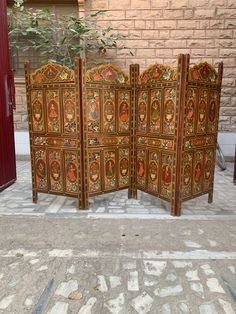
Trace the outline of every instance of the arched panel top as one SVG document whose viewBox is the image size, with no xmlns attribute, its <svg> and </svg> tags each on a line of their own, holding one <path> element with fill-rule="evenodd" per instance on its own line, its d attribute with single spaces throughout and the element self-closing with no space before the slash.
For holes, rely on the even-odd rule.
<svg viewBox="0 0 236 314">
<path fill-rule="evenodd" d="M 139 78 L 140 83 L 150 84 L 154 83 L 158 81 L 176 81 L 177 79 L 177 72 L 176 68 L 171 67 L 171 66 L 159 64 L 155 64 L 150 66 L 140 75 L 140 80 Z"/>
<path fill-rule="evenodd" d="M 200 81 L 211 83 L 218 83 L 218 75 L 216 71 L 209 63 L 205 62 L 197 64 L 196 64 L 189 68 L 189 81 L 195 81 L 202 82 Z"/>
<path fill-rule="evenodd" d="M 75 80 L 74 74 L 74 70 L 72 70 L 65 66 L 60 65 L 60 64 L 49 63 L 37 69 L 30 75 L 30 80 L 31 84 L 40 84 L 45 83 L 43 84 L 53 83 L 66 82 L 64 83 L 70 82 Z"/>
<path fill-rule="evenodd" d="M 92 68 L 86 72 L 86 82 L 89 83 L 100 83 L 105 84 L 103 83 L 112 84 L 125 84 L 129 83 L 129 78 L 121 69 L 110 64 L 101 64 L 103 65 L 99 65 Z"/>
</svg>

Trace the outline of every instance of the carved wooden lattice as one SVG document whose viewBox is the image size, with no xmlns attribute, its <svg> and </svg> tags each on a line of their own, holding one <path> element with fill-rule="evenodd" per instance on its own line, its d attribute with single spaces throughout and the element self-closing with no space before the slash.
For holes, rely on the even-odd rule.
<svg viewBox="0 0 236 314">
<path fill-rule="evenodd" d="M 189 68 L 189 55 L 179 55 L 177 68 L 158 64 L 151 66 L 139 76 L 139 65 L 131 65 L 129 76 L 119 69 L 110 64 L 97 66 L 85 72 L 85 65 L 82 60 L 77 59 L 75 71 L 56 64 L 48 64 L 29 74 L 29 64 L 26 64 L 26 75 L 30 136 L 33 189 L 33 199 L 36 203 L 38 192 L 58 194 L 79 197 L 79 208 L 88 208 L 88 197 L 121 189 L 128 188 L 128 197 L 137 198 L 137 190 L 141 190 L 161 198 L 171 203 L 171 215 L 181 215 L 181 202 L 203 194 L 209 193 L 209 202 L 212 202 L 214 174 L 214 167 L 222 74 L 222 64 L 220 64 L 218 73 L 206 62 Z"/>
</svg>

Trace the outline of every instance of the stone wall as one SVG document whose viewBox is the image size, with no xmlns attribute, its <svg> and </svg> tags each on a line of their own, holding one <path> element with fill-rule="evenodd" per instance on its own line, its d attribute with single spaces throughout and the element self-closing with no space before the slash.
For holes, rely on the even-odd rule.
<svg viewBox="0 0 236 314">
<path fill-rule="evenodd" d="M 99 24 L 104 25 L 111 25 L 114 29 L 127 36 L 123 43 L 128 47 L 132 49 L 134 56 L 129 55 L 129 49 L 114 51 L 108 54 L 107 59 L 120 66 L 127 71 L 130 63 L 139 63 L 142 69 L 155 62 L 176 65 L 176 60 L 179 53 L 190 53 L 191 57 L 191 63 L 199 62 L 201 60 L 205 60 L 217 67 L 219 61 L 223 60 L 224 64 L 223 86 L 221 102 L 220 123 L 219 131 L 230 132 L 236 132 L 236 0 L 230 0 L 116 0 L 85 0 L 85 13 L 91 10 L 98 10 L 103 9 L 107 10 L 106 14 L 99 20 Z M 26 107 L 24 87 L 22 84 L 17 84 L 17 109 L 15 115 L 15 124 L 16 130 L 27 130 Z M 97 58 L 97 55 L 91 56 L 90 54 L 89 58 Z"/>
</svg>

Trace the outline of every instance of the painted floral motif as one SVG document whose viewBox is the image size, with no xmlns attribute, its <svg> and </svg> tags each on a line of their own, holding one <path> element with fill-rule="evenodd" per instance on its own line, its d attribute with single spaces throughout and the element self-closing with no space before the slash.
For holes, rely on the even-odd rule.
<svg viewBox="0 0 236 314">
<path fill-rule="evenodd" d="M 204 173 L 203 186 L 203 190 L 206 191 L 210 189 L 212 184 L 214 169 L 214 151 L 212 148 L 211 150 L 207 150 L 205 153 L 204 168 Z"/>
<path fill-rule="evenodd" d="M 106 64 L 104 65 L 97 66 L 87 71 L 86 76 L 86 82 L 91 83 L 100 83 L 119 84 L 126 84 L 130 81 L 129 80 L 128 76 L 120 69 L 113 66 L 113 65 Z"/>
<path fill-rule="evenodd" d="M 208 95 L 208 91 L 205 89 L 200 89 L 199 92 L 199 97 L 198 114 L 197 129 L 197 133 L 205 133 L 206 129 L 206 121 L 207 109 Z"/>
<path fill-rule="evenodd" d="M 77 156 L 75 153 L 71 152 L 66 152 L 65 155 L 66 181 L 66 191 L 73 194 L 76 193 L 78 193 L 78 167 Z"/>
<path fill-rule="evenodd" d="M 159 155 L 157 152 L 153 151 L 149 151 L 149 158 L 148 177 L 148 189 L 151 193 L 152 192 L 158 193 L 158 182 L 159 164 Z"/>
<path fill-rule="evenodd" d="M 129 148 L 125 148 L 123 149 L 119 149 L 119 187 L 127 186 L 129 183 Z"/>
<path fill-rule="evenodd" d="M 87 116 L 88 132 L 92 132 L 92 133 L 96 132 L 100 132 L 100 102 L 99 91 L 97 90 L 88 89 L 87 92 Z"/>
<path fill-rule="evenodd" d="M 161 109 L 162 95 L 162 91 L 160 90 L 152 90 L 151 93 L 151 98 L 150 117 L 150 124 L 149 129 L 150 127 L 150 132 L 160 132 L 161 130 Z"/>
<path fill-rule="evenodd" d="M 47 185 L 47 175 L 46 156 L 46 151 L 44 150 L 38 150 L 34 152 L 35 164 L 35 177 L 36 185 L 37 189 L 42 190 L 47 190 L 48 186 Z"/>
<path fill-rule="evenodd" d="M 116 169 L 115 165 L 116 161 L 115 155 L 115 150 L 110 150 L 108 151 L 104 151 L 104 170 L 105 178 L 104 176 L 105 186 L 105 190 L 109 190 L 117 188 L 116 187 Z"/>
<path fill-rule="evenodd" d="M 151 84 L 155 83 L 158 81 L 173 81 L 177 80 L 177 73 L 176 69 L 166 65 L 157 64 L 153 64 L 155 65 L 152 65 L 140 75 L 140 83 Z"/>
<path fill-rule="evenodd" d="M 60 151 L 52 151 L 50 150 L 48 154 L 49 162 L 49 163 L 50 183 L 51 191 L 62 192 L 63 190 L 63 184 L 62 167 L 62 163 L 61 165 L 62 160 L 62 156 Z"/>
<path fill-rule="evenodd" d="M 210 90 L 209 93 L 209 99 L 208 118 L 208 124 L 207 129 L 209 133 L 215 133 L 217 132 L 218 124 L 218 109 L 219 111 L 218 104 L 218 91 L 214 90 Z"/>
<path fill-rule="evenodd" d="M 166 88 L 164 91 L 164 109 L 163 116 L 164 114 L 163 125 L 163 133 L 168 134 L 174 134 L 175 124 L 176 96 L 176 90 L 172 88 Z"/>
<path fill-rule="evenodd" d="M 118 104 L 119 126 L 119 132 L 129 132 L 130 126 L 130 92 L 128 91 L 119 91 L 118 94 Z"/>
<path fill-rule="evenodd" d="M 187 92 L 187 97 L 185 107 L 185 134 L 188 135 L 194 134 L 195 128 L 195 116 L 197 100 L 197 89 L 193 88 L 189 88 Z"/>
<path fill-rule="evenodd" d="M 201 151 L 199 151 L 195 153 L 194 159 L 193 176 L 193 194 L 196 194 L 202 192 L 202 187 L 203 169 L 203 165 L 204 153 Z"/>
<path fill-rule="evenodd" d="M 47 125 L 48 132 L 57 133 L 61 132 L 60 117 L 60 111 L 59 94 L 59 90 L 47 90 L 46 93 L 47 114 L 48 118 Z"/>
<path fill-rule="evenodd" d="M 41 67 L 31 74 L 30 77 L 31 84 L 35 84 L 59 82 L 63 82 L 74 81 L 74 71 L 65 66 L 63 66 L 59 64 L 46 64 Z"/>
<path fill-rule="evenodd" d="M 182 192 L 183 198 L 185 198 L 191 196 L 192 190 L 191 192 L 192 176 L 192 159 L 193 161 L 192 153 L 185 153 L 183 157 L 183 165 L 182 184 Z"/>
<path fill-rule="evenodd" d="M 137 110 L 138 110 L 137 114 L 138 120 L 137 118 L 138 127 L 138 131 L 142 132 L 146 132 L 147 124 L 147 110 L 148 96 L 148 92 L 146 91 L 140 91 L 138 97 L 138 106 Z"/>
<path fill-rule="evenodd" d="M 145 188 L 146 186 L 146 151 L 144 150 L 139 149 L 137 152 L 137 168 L 136 166 L 137 172 L 137 185 L 142 188 Z"/>
<path fill-rule="evenodd" d="M 189 80 L 192 81 L 203 81 L 211 83 L 217 83 L 218 79 L 218 76 L 216 71 L 211 65 L 206 62 L 202 63 L 195 65 L 189 69 Z"/>
<path fill-rule="evenodd" d="M 173 160 L 173 156 L 171 155 L 166 154 L 162 154 L 162 158 L 161 175 L 161 195 L 166 198 L 169 199 L 171 198 L 172 186 L 172 176 Z"/>
<path fill-rule="evenodd" d="M 100 171 L 101 159 L 101 155 L 100 151 L 91 151 L 90 149 L 89 154 L 89 192 L 94 193 L 101 191 L 101 186 Z"/>
<path fill-rule="evenodd" d="M 103 106 L 103 131 L 110 133 L 115 132 L 116 128 L 116 120 L 115 101 L 115 92 L 113 91 L 106 90 L 104 91 Z"/>
<path fill-rule="evenodd" d="M 43 107 L 43 91 L 41 90 L 33 90 L 31 91 L 32 115 L 32 127 L 34 132 L 44 132 L 45 130 L 44 118 Z"/>
<path fill-rule="evenodd" d="M 63 107 L 64 111 L 63 119 L 64 117 L 64 132 L 69 134 L 77 132 L 76 131 L 76 118 L 77 120 L 76 112 L 76 106 L 75 93 L 75 89 L 68 89 L 70 88 L 62 90 Z"/>
</svg>

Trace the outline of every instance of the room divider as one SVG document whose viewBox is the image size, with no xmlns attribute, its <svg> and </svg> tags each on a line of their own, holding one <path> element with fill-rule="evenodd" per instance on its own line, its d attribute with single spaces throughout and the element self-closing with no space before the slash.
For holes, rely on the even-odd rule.
<svg viewBox="0 0 236 314">
<path fill-rule="evenodd" d="M 36 202 L 38 192 L 65 195 L 79 198 L 79 208 L 85 209 L 89 208 L 88 197 L 127 188 L 129 198 L 137 198 L 137 189 L 168 201 L 171 205 L 171 215 L 181 215 L 181 203 L 204 194 L 209 194 L 208 201 L 212 203 L 213 191 L 215 160 L 223 64 L 219 63 L 218 72 L 206 62 L 189 67 L 189 55 L 180 54 L 178 58 L 177 69 L 166 65 L 154 64 L 140 74 L 138 64 L 131 65 L 128 76 L 122 70 L 110 64 L 98 65 L 86 71 L 85 61 L 76 58 L 74 70 L 58 64 L 46 64 L 30 74 L 29 63 L 25 64 L 31 154 L 33 201 Z"/>
</svg>

